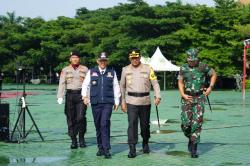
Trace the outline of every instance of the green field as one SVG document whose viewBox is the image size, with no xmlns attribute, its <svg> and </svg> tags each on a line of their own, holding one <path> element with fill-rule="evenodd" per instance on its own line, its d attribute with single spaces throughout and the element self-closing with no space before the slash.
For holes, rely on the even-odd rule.
<svg viewBox="0 0 250 166">
<path fill-rule="evenodd" d="M 200 159 L 191 159 L 187 151 L 187 141 L 180 129 L 180 98 L 177 90 L 170 90 L 162 92 L 162 102 L 159 108 L 160 119 L 168 119 L 167 123 L 161 127 L 162 132 L 156 135 L 157 125 L 151 125 L 152 132 L 150 145 L 152 152 L 148 155 L 141 153 L 141 141 L 137 146 L 138 156 L 134 159 L 127 159 L 128 147 L 126 143 L 127 139 L 127 115 L 119 111 L 113 113 L 111 130 L 112 158 L 108 160 L 101 157 L 96 157 L 95 131 L 92 114 L 89 108 L 87 114 L 88 124 L 86 138 L 88 147 L 84 149 L 72 150 L 69 148 L 70 142 L 67 132 L 66 121 L 63 110 L 64 106 L 56 104 L 56 86 L 35 86 L 27 85 L 27 92 L 37 92 L 37 94 L 32 96 L 27 96 L 27 102 L 31 104 L 30 109 L 45 139 L 45 142 L 41 142 L 39 137 L 36 132 L 32 132 L 28 137 L 26 143 L 17 144 L 9 143 L 0 143 L 0 165 L 56 165 L 60 166 L 69 165 L 120 165 L 151 165 L 149 166 L 164 165 L 216 165 L 220 166 L 237 165 L 250 165 L 250 110 L 250 92 L 246 92 L 246 101 L 243 105 L 240 92 L 230 91 L 214 91 L 209 98 L 212 104 L 213 112 L 211 113 L 208 108 L 205 114 L 205 121 L 201 138 L 201 143 L 199 147 Z M 11 117 L 10 119 L 12 127 L 17 115 L 16 104 L 16 98 L 11 99 L 6 99 L 3 101 L 11 104 Z M 7 85 L 2 87 L 7 91 L 15 91 L 16 86 Z M 156 120 L 156 114 L 153 106 L 151 116 L 151 120 Z"/>
</svg>

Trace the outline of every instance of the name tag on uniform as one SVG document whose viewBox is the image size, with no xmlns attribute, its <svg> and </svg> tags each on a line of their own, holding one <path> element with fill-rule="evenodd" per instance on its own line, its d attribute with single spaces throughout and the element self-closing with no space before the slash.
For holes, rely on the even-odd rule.
<svg viewBox="0 0 250 166">
<path fill-rule="evenodd" d="M 141 72 L 141 73 L 144 78 L 148 78 L 148 74 L 145 72 Z"/>
<path fill-rule="evenodd" d="M 112 78 L 113 78 L 113 76 L 111 72 L 108 72 L 107 77 Z"/>
<path fill-rule="evenodd" d="M 98 76 L 98 75 L 95 71 L 94 73 L 93 71 L 92 76 Z"/>
</svg>

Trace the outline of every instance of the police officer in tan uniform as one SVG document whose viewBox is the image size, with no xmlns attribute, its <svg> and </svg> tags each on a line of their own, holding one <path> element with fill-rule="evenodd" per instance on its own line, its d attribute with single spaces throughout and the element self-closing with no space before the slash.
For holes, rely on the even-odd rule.
<svg viewBox="0 0 250 166">
<path fill-rule="evenodd" d="M 121 78 L 120 84 L 122 99 L 122 110 L 125 114 L 126 111 L 128 115 L 128 142 L 130 150 L 127 158 L 132 158 L 136 157 L 136 145 L 138 141 L 138 120 L 140 120 L 141 135 L 143 139 L 142 148 L 143 146 L 143 153 L 149 153 L 150 151 L 148 144 L 150 136 L 150 112 L 151 107 L 150 96 L 151 83 L 154 90 L 154 104 L 156 105 L 160 104 L 161 97 L 160 94 L 160 88 L 157 79 L 153 70 L 150 66 L 141 63 L 141 57 L 139 49 L 134 49 L 130 51 L 129 57 L 131 64 L 123 68 Z"/>
<path fill-rule="evenodd" d="M 57 100 L 58 104 L 62 104 L 63 103 L 63 99 L 66 89 L 66 93 L 65 114 L 67 119 L 68 129 L 68 133 L 72 140 L 71 149 L 75 149 L 78 148 L 77 137 L 78 134 L 79 136 L 79 146 L 82 148 L 86 147 L 84 136 L 85 135 L 87 122 L 86 121 L 86 111 L 87 107 L 83 102 L 81 94 L 81 90 L 82 84 L 86 75 L 88 71 L 88 68 L 82 65 L 80 65 L 80 55 L 78 51 L 74 50 L 71 52 L 70 59 L 70 65 L 62 69 L 60 77 L 59 85 L 58 89 Z"/>
</svg>

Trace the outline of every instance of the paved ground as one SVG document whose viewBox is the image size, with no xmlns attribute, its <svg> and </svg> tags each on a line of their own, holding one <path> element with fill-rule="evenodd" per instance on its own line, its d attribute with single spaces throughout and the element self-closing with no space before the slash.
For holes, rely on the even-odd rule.
<svg viewBox="0 0 250 166">
<path fill-rule="evenodd" d="M 209 112 L 208 107 L 205 116 L 205 121 L 201 138 L 201 143 L 199 147 L 200 159 L 191 159 L 187 151 L 187 141 L 180 129 L 180 101 L 178 91 L 172 90 L 162 92 L 163 99 L 159 109 L 160 119 L 168 119 L 167 123 L 162 126 L 160 135 L 156 133 L 157 125 L 151 125 L 152 134 L 150 146 L 153 153 L 146 155 L 141 153 L 141 142 L 137 145 L 138 156 L 134 159 L 127 159 L 128 148 L 126 142 L 127 138 L 126 134 L 127 126 L 127 115 L 120 112 L 114 112 L 112 116 L 112 136 L 111 140 L 112 146 L 112 159 L 106 160 L 101 157 L 96 157 L 95 131 L 91 111 L 89 108 L 87 113 L 88 121 L 88 131 L 86 135 L 88 148 L 84 149 L 72 150 L 69 149 L 70 141 L 66 133 L 67 131 L 65 117 L 63 111 L 63 105 L 56 105 L 56 86 L 34 86 L 28 85 L 27 92 L 36 92 L 36 95 L 27 97 L 27 101 L 32 105 L 29 107 L 45 139 L 45 142 L 41 142 L 37 133 L 33 132 L 28 136 L 27 143 L 16 144 L 4 143 L 0 143 L 0 165 L 56 165 L 60 166 L 69 165 L 89 165 L 127 165 L 150 165 L 154 166 L 159 165 L 178 165 L 182 166 L 187 165 L 214 165 L 218 166 L 239 165 L 250 165 L 250 93 L 247 91 L 245 105 L 243 104 L 240 92 L 230 91 L 216 91 L 210 96 L 213 112 Z M 16 118 L 17 114 L 15 103 L 17 99 L 6 99 L 3 101 L 11 103 L 11 117 L 10 119 L 12 126 Z M 5 89 L 14 93 L 16 86 L 4 86 Z M 152 107 L 151 120 L 156 120 L 156 116 L 155 109 Z"/>
</svg>

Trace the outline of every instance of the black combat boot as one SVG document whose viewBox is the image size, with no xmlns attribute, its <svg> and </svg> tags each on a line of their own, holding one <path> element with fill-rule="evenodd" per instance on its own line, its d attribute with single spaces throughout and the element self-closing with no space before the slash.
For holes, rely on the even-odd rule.
<svg viewBox="0 0 250 166">
<path fill-rule="evenodd" d="M 146 154 L 150 153 L 149 144 L 148 146 L 148 141 L 143 141 L 142 145 L 143 149 L 143 153 L 147 153 Z"/>
<path fill-rule="evenodd" d="M 78 147 L 77 140 L 76 136 L 72 136 L 71 139 L 72 140 L 71 147 L 69 148 L 73 149 L 77 149 Z"/>
<path fill-rule="evenodd" d="M 107 149 L 105 150 L 104 151 L 104 158 L 107 159 L 111 158 L 111 154 L 109 150 Z"/>
<path fill-rule="evenodd" d="M 192 141 L 191 145 L 192 143 L 191 148 L 191 158 L 198 158 L 199 157 L 197 153 L 197 143 L 193 143 Z"/>
<path fill-rule="evenodd" d="M 79 134 L 79 144 L 80 148 L 85 148 L 86 146 L 86 144 L 84 136 L 85 135 Z"/>
<path fill-rule="evenodd" d="M 99 148 L 97 154 L 96 152 L 96 156 L 100 156 L 104 155 L 104 151 L 103 148 Z"/>
<path fill-rule="evenodd" d="M 130 150 L 128 156 L 128 158 L 135 158 L 136 156 L 136 148 L 134 144 L 130 144 L 129 146 Z"/>
</svg>

